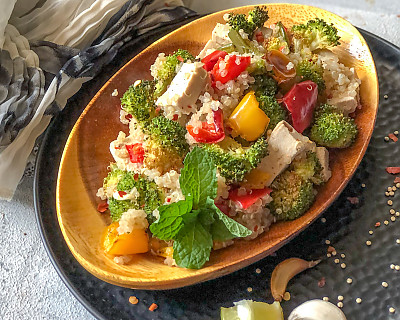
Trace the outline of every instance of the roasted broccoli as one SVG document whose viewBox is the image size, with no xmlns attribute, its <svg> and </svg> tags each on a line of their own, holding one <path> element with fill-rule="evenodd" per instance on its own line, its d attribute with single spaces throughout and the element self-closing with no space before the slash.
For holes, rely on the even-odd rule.
<svg viewBox="0 0 400 320">
<path fill-rule="evenodd" d="M 294 171 L 286 170 L 277 177 L 271 185 L 272 189 L 271 196 L 273 200 L 269 203 L 268 207 L 270 208 L 272 214 L 274 214 L 278 220 L 292 220 L 297 218 L 306 212 L 311 206 L 315 198 L 315 194 L 312 182 L 309 180 L 304 180 Z"/>
<path fill-rule="evenodd" d="M 273 96 L 276 94 L 278 87 L 277 83 L 272 77 L 267 74 L 263 74 L 261 75 L 256 75 L 254 76 L 255 82 L 251 85 L 251 89 L 255 91 L 255 95 L 258 96 L 265 95 L 269 96 Z"/>
<path fill-rule="evenodd" d="M 108 201 L 111 218 L 114 221 L 118 221 L 121 217 L 121 215 L 129 209 L 143 209 L 148 215 L 149 219 L 153 219 L 151 213 L 155 209 L 162 204 L 162 193 L 154 182 L 147 179 L 137 174 L 119 169 L 115 164 L 110 166 L 111 170 L 108 175 L 104 180 L 103 186 L 104 190 L 112 188 L 111 193 L 118 192 L 130 193 L 134 187 L 138 193 L 138 197 L 134 199 L 122 200 L 118 200 L 113 197 L 109 197 Z"/>
<path fill-rule="evenodd" d="M 273 130 L 278 123 L 283 120 L 287 120 L 288 116 L 286 109 L 283 108 L 277 101 L 274 96 L 263 95 L 256 97 L 259 102 L 259 108 L 264 111 L 264 112 L 270 119 L 267 129 L 271 129 Z"/>
<path fill-rule="evenodd" d="M 297 66 L 296 71 L 297 71 L 297 75 L 301 76 L 302 80 L 303 81 L 307 80 L 311 80 L 312 81 L 318 85 L 318 91 L 321 92 L 325 89 L 325 82 L 323 78 L 323 69 L 321 65 L 315 57 L 307 59 L 305 59 L 300 62 Z"/>
<path fill-rule="evenodd" d="M 327 24 L 324 20 L 317 18 L 317 19 L 308 21 L 306 24 L 295 25 L 292 27 L 294 51 L 300 53 L 304 51 L 307 47 L 311 51 L 318 49 L 323 49 L 334 46 L 340 45 L 339 39 L 341 38 L 337 34 L 337 30 L 333 24 Z"/>
<path fill-rule="evenodd" d="M 130 114 L 134 116 L 139 123 L 143 126 L 151 120 L 156 114 L 156 108 L 154 100 L 155 81 L 147 81 L 142 81 L 137 85 L 131 85 L 127 91 L 126 91 L 121 99 L 121 105 L 123 110 Z"/>
<path fill-rule="evenodd" d="M 299 157 L 295 158 L 289 167 L 289 170 L 294 171 L 298 175 L 304 180 L 309 180 L 315 184 L 320 184 L 324 181 L 321 175 L 322 170 L 322 166 L 315 152 L 309 151 Z"/>
<path fill-rule="evenodd" d="M 241 29 L 249 35 L 251 36 L 256 29 L 262 27 L 268 19 L 268 12 L 265 6 L 258 6 L 249 12 L 247 18 L 245 14 L 238 14 L 230 13 L 228 19 L 228 23 L 233 29 L 238 31 Z"/>
<path fill-rule="evenodd" d="M 246 173 L 247 173 L 258 165 L 261 160 L 267 155 L 267 143 L 265 138 L 261 136 L 254 144 L 247 148 L 243 147 L 233 139 L 229 138 L 225 138 L 225 140 L 218 144 L 205 144 L 202 146 L 208 153 L 214 161 L 222 176 L 223 176 L 230 182 L 239 182 L 243 180 Z"/>
<path fill-rule="evenodd" d="M 168 85 L 170 84 L 177 73 L 177 68 L 180 64 L 189 60 L 194 61 L 194 57 L 191 53 L 186 50 L 179 49 L 172 54 L 165 57 L 165 59 L 158 68 L 154 77 L 157 82 L 156 87 L 155 94 L 156 98 L 166 91 Z"/>
<path fill-rule="evenodd" d="M 325 105 L 315 111 L 315 119 L 310 132 L 310 138 L 318 144 L 325 147 L 332 148 L 345 148 L 350 146 L 354 141 L 358 133 L 358 129 L 357 126 L 352 118 L 345 115 L 339 110 L 333 106 Z"/>
</svg>

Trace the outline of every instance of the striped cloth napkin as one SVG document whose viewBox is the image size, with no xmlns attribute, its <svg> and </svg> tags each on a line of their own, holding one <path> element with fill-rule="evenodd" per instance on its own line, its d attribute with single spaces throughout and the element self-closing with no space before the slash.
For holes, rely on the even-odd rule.
<svg viewBox="0 0 400 320">
<path fill-rule="evenodd" d="M 48 125 L 52 117 L 65 107 L 67 100 L 78 91 L 83 83 L 96 77 L 101 71 L 102 67 L 112 62 L 120 50 L 135 44 L 135 39 L 159 29 L 195 17 L 196 13 L 184 7 L 181 0 L 18 0 L 7 0 L 2 2 L 0 14 L 0 199 L 11 200 L 21 178 L 33 171 L 34 157 L 38 139 Z"/>
</svg>

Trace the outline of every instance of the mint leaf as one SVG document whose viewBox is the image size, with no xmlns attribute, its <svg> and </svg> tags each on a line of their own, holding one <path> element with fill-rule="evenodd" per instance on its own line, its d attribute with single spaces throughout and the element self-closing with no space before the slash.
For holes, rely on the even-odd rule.
<svg viewBox="0 0 400 320">
<path fill-rule="evenodd" d="M 223 213 L 215 204 L 213 199 L 209 198 L 207 200 L 207 205 L 215 212 L 216 216 L 216 220 L 221 222 L 223 224 L 214 222 L 211 228 L 211 230 L 214 239 L 222 238 L 222 241 L 224 237 L 228 237 L 228 232 L 232 234 L 233 237 L 231 239 L 235 237 L 245 237 L 251 235 L 252 231 L 236 221 L 232 219 Z M 222 224 L 224 225 L 227 230 L 223 230 Z M 229 238 L 225 239 L 228 240 Z M 221 235 L 218 234 L 221 233 Z"/>
<path fill-rule="evenodd" d="M 193 207 L 197 208 L 204 205 L 207 201 L 207 197 L 215 198 L 217 193 L 217 186 L 216 167 L 213 161 L 209 156 L 207 152 L 197 146 L 184 158 L 184 167 L 181 171 L 181 175 L 179 180 L 182 191 L 185 196 L 189 195 L 193 197 Z"/>
<path fill-rule="evenodd" d="M 217 219 L 211 226 L 210 231 L 214 240 L 221 241 L 225 241 L 233 239 L 235 237 L 227 228 L 225 224 L 222 220 Z"/>
<path fill-rule="evenodd" d="M 212 237 L 209 231 L 197 220 L 194 222 L 189 224 L 185 224 L 184 228 L 181 229 L 176 238 L 173 244 L 173 256 L 178 266 L 193 269 L 199 269 L 208 261 L 213 244 Z"/>
<path fill-rule="evenodd" d="M 174 203 L 167 205 L 163 205 L 158 208 L 160 216 L 159 220 L 150 225 L 150 230 L 154 236 L 162 240 L 170 240 L 174 238 L 182 228 L 184 225 L 184 216 L 191 212 L 192 208 L 192 200 L 189 196 L 187 199 Z"/>
</svg>

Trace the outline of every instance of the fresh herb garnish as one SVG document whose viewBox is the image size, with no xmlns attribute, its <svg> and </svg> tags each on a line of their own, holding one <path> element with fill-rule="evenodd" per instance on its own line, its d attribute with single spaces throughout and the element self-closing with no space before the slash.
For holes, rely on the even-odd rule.
<svg viewBox="0 0 400 320">
<path fill-rule="evenodd" d="M 178 265 L 182 267 L 194 269 L 199 269 L 208 261 L 214 240 L 228 240 L 237 237 L 245 237 L 251 234 L 251 231 L 239 223 L 225 215 L 215 206 L 214 201 L 217 194 L 217 184 L 216 167 L 212 159 L 207 152 L 200 148 L 196 147 L 186 156 L 184 163 L 184 167 L 181 171 L 181 175 L 179 180 L 182 191 L 185 196 L 185 200 L 159 207 L 160 218 L 150 226 L 150 230 L 155 237 L 164 240 L 174 240 L 173 249 L 173 257 Z"/>
</svg>

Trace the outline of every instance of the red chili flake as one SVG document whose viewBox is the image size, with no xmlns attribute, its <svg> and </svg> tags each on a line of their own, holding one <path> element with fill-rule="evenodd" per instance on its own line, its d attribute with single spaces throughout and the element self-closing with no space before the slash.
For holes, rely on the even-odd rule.
<svg viewBox="0 0 400 320">
<path fill-rule="evenodd" d="M 184 62 L 184 59 L 179 55 L 178 54 L 177 58 L 180 62 Z"/>
<path fill-rule="evenodd" d="M 398 140 L 398 139 L 393 133 L 389 133 L 391 134 L 388 134 L 388 137 L 395 142 L 399 141 Z"/>
<path fill-rule="evenodd" d="M 357 197 L 347 197 L 347 200 L 352 204 L 358 204 L 359 202 L 359 198 Z"/>
<path fill-rule="evenodd" d="M 122 191 L 118 191 L 119 196 L 122 197 L 127 194 L 126 192 Z"/>
<path fill-rule="evenodd" d="M 161 107 L 157 107 L 155 110 L 156 115 L 158 115 L 160 113 L 161 109 Z"/>
<path fill-rule="evenodd" d="M 380 222 L 376 222 L 375 225 L 375 227 L 380 227 L 381 223 Z"/>
<path fill-rule="evenodd" d="M 124 117 L 129 120 L 132 119 L 133 116 L 130 114 L 128 114 Z"/>
<path fill-rule="evenodd" d="M 176 113 L 173 117 L 173 119 L 175 122 L 178 118 L 178 116 Z"/>
<path fill-rule="evenodd" d="M 135 173 L 134 178 L 135 181 L 138 180 L 139 176 L 140 175 L 136 174 Z"/>
<path fill-rule="evenodd" d="M 388 167 L 387 166 L 386 171 L 391 174 L 396 174 L 400 173 L 400 167 Z"/>
<path fill-rule="evenodd" d="M 157 309 L 158 307 L 158 305 L 154 303 L 152 303 L 149 308 L 149 311 L 153 311 Z"/>
<path fill-rule="evenodd" d="M 328 254 L 329 253 L 333 253 L 332 252 L 336 251 L 334 247 L 333 246 L 329 246 L 327 249 Z"/>
<path fill-rule="evenodd" d="M 257 224 L 254 228 L 254 232 L 256 232 L 258 230 L 258 226 Z"/>
<path fill-rule="evenodd" d="M 325 277 L 322 277 L 318 282 L 318 287 L 321 288 L 325 286 L 326 282 L 326 281 Z"/>
<path fill-rule="evenodd" d="M 168 198 L 165 200 L 169 203 L 171 200 L 171 198 Z"/>
<path fill-rule="evenodd" d="M 400 183 L 400 177 L 396 177 L 394 181 L 395 184 Z"/>
<path fill-rule="evenodd" d="M 398 14 L 397 17 L 400 18 L 400 14 Z"/>
<path fill-rule="evenodd" d="M 107 210 L 109 206 L 107 202 L 103 202 L 99 203 L 97 208 L 98 212 L 103 213 Z"/>
<path fill-rule="evenodd" d="M 144 202 L 140 207 L 142 208 L 146 207 L 145 206 Z"/>
<path fill-rule="evenodd" d="M 115 146 L 115 149 L 118 150 L 120 149 L 120 146 Z"/>
</svg>

